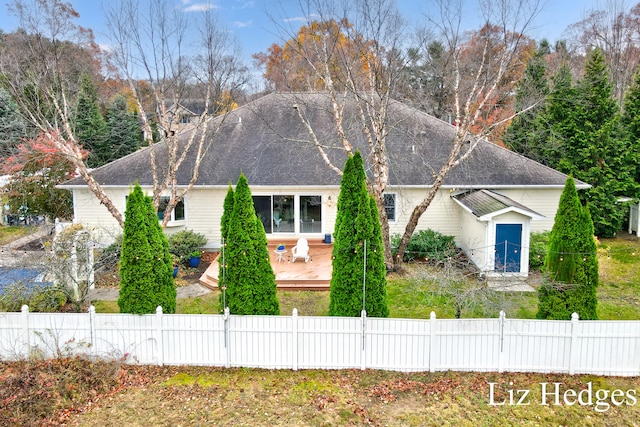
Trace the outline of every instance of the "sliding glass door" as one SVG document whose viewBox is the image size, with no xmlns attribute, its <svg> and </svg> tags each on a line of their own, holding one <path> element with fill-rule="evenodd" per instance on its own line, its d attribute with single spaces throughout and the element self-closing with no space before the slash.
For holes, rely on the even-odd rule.
<svg viewBox="0 0 640 427">
<path fill-rule="evenodd" d="M 322 233 L 322 196 L 318 195 L 271 195 L 269 196 L 253 196 L 253 200 L 256 213 L 261 220 L 267 234 L 284 233 L 293 234 L 304 233 Z"/>
</svg>

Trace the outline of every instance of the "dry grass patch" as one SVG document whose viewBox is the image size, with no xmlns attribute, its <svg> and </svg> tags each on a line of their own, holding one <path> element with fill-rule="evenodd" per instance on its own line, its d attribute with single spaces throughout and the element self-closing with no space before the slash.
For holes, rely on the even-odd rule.
<svg viewBox="0 0 640 427">
<path fill-rule="evenodd" d="M 69 419 L 70 424 L 84 426 L 156 425 L 163 426 L 184 425 L 295 426 L 414 426 L 575 425 L 588 426 L 611 425 L 637 425 L 640 421 L 640 408 L 636 405 L 612 406 L 602 413 L 595 410 L 595 405 L 541 405 L 541 383 L 560 383 L 563 390 L 585 390 L 590 382 L 593 390 L 635 390 L 635 379 L 559 375 L 438 372 L 434 373 L 404 373 L 368 370 L 306 370 L 300 371 L 278 370 L 206 368 L 199 367 L 147 368 L 129 367 L 129 375 L 138 376 L 140 371 L 156 379 L 152 382 L 129 386 L 91 406 L 87 411 L 79 412 Z M 495 402 L 508 402 L 510 389 L 530 389 L 529 405 L 490 405 L 490 382 L 495 382 Z M 155 368 L 162 373 L 154 377 Z"/>
</svg>

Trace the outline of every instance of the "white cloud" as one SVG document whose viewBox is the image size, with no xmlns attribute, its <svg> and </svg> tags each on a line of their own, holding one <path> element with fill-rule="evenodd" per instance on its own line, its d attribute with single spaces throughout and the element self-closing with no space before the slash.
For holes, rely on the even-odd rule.
<svg viewBox="0 0 640 427">
<path fill-rule="evenodd" d="M 211 4 L 212 3 L 198 3 L 188 6 L 183 9 L 184 12 L 202 12 L 210 10 L 219 8 L 219 6 Z M 183 4 L 188 4 L 188 1 L 183 1 Z"/>
<path fill-rule="evenodd" d="M 307 22 L 307 18 L 303 16 L 297 16 L 299 17 L 286 18 L 285 17 L 284 22 Z"/>
<path fill-rule="evenodd" d="M 284 22 L 302 22 L 306 23 L 318 18 L 320 18 L 318 14 L 313 13 L 308 16 L 309 17 L 303 16 L 299 16 L 288 18 L 283 19 Z"/>
<path fill-rule="evenodd" d="M 239 28 L 243 28 L 250 27 L 253 25 L 253 21 L 251 20 L 247 21 L 234 21 L 234 25 Z"/>
</svg>

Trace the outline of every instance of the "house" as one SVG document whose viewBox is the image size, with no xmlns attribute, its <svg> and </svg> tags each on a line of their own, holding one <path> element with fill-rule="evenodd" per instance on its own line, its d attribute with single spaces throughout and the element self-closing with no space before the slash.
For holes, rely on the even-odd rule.
<svg viewBox="0 0 640 427">
<path fill-rule="evenodd" d="M 205 107 L 204 102 L 188 100 L 180 103 L 174 103 L 167 107 L 166 113 L 169 121 L 176 130 L 181 130 L 194 121 L 204 111 Z"/>
<path fill-rule="evenodd" d="M 212 120 L 208 125 L 207 132 L 217 129 L 213 143 L 202 164 L 196 185 L 173 212 L 165 230 L 170 233 L 187 228 L 206 235 L 211 248 L 220 247 L 220 220 L 229 183 L 235 182 L 242 171 L 247 176 L 253 195 L 255 207 L 270 240 L 301 237 L 320 238 L 333 232 L 341 176 L 327 165 L 326 159 L 341 169 L 347 157 L 334 127 L 328 96 L 322 93 L 274 93 L 260 98 Z M 454 237 L 457 243 L 483 271 L 527 275 L 529 233 L 551 229 L 566 175 L 487 141 L 481 141 L 466 160 L 450 171 L 437 195 L 419 222 L 418 230 L 430 228 Z M 386 142 L 389 167 L 389 181 L 385 196 L 391 234 L 402 233 L 413 207 L 422 200 L 449 153 L 455 130 L 450 124 L 396 101 L 390 101 Z M 160 143 L 132 154 L 94 170 L 93 175 L 123 213 L 127 196 L 135 182 L 151 191 L 150 150 L 154 151 L 160 166 L 167 155 L 165 147 Z M 73 192 L 75 222 L 83 223 L 111 236 L 119 230 L 117 223 L 98 201 L 79 177 L 60 186 Z M 344 130 L 353 146 L 361 151 L 369 173 L 368 146 L 352 103 L 346 103 Z M 188 152 L 187 160 L 176 176 L 178 185 L 185 186 L 192 175 L 193 157 Z M 301 116 L 306 118 L 315 132 L 315 139 L 301 120 Z M 577 181 L 577 188 L 587 188 L 586 184 Z M 321 155 L 318 146 L 324 147 L 326 158 Z"/>
</svg>

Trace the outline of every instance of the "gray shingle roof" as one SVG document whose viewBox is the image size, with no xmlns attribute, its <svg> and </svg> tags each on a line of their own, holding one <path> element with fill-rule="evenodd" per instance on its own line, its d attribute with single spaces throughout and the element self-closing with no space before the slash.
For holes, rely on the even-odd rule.
<svg viewBox="0 0 640 427">
<path fill-rule="evenodd" d="M 308 185 L 339 185 L 340 177 L 326 165 L 298 116 L 299 111 L 311 122 L 320 144 L 326 147 L 328 157 L 341 169 L 347 159 L 335 129 L 326 93 L 274 93 L 260 98 L 236 109 L 227 115 L 214 118 L 207 128 L 208 138 L 215 138 L 201 166 L 197 185 L 224 186 L 236 181 L 242 170 L 251 185 L 301 186 Z M 435 176 L 447 157 L 455 134 L 455 128 L 449 124 L 396 101 L 391 101 L 388 118 L 387 154 L 389 159 L 389 186 L 423 186 L 432 184 Z M 444 185 L 460 188 L 493 188 L 515 186 L 564 186 L 566 175 L 489 142 L 482 140 L 470 156 L 447 175 Z M 95 170 L 93 174 L 99 183 L 106 186 L 129 186 L 137 180 L 141 185 L 151 185 L 153 181 L 150 169 L 150 150 L 155 150 L 159 165 L 165 165 L 167 157 L 166 145 L 160 143 L 151 148 L 146 148 Z M 345 132 L 353 146 L 362 152 L 366 167 L 370 167 L 366 154 L 369 150 L 362 128 L 356 116 L 353 103 L 346 103 L 344 128 Z M 179 185 L 186 185 L 192 174 L 194 158 L 192 149 L 177 175 Z M 83 181 L 77 177 L 64 186 L 82 185 Z M 182 141 L 184 145 L 188 134 L 183 134 Z M 214 137 L 210 135 L 220 126 Z"/>
</svg>

